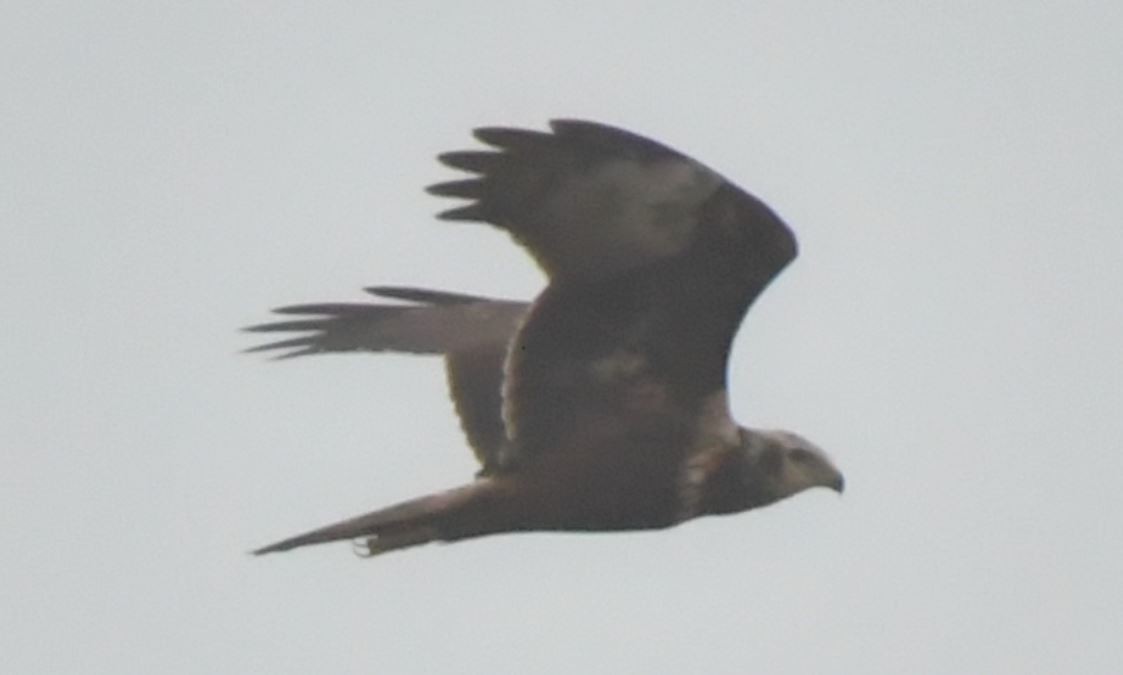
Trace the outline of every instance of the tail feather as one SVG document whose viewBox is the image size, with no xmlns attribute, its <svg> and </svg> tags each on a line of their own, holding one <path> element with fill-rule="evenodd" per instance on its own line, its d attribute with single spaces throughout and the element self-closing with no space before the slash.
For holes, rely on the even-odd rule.
<svg viewBox="0 0 1123 675">
<path fill-rule="evenodd" d="M 475 481 L 464 486 L 406 501 L 381 509 L 319 528 L 268 545 L 251 552 L 256 555 L 285 551 L 305 546 L 343 540 L 363 539 L 359 546 L 364 555 L 376 555 L 387 551 L 416 546 L 445 538 L 441 527 L 486 487 L 486 481 Z"/>
<path fill-rule="evenodd" d="M 305 546 L 343 540 L 368 539 L 363 546 L 372 555 L 390 550 L 427 543 L 441 537 L 437 525 L 442 513 L 453 504 L 451 498 L 458 490 L 422 497 L 325 526 L 276 542 L 253 551 L 254 555 L 285 551 Z"/>
</svg>

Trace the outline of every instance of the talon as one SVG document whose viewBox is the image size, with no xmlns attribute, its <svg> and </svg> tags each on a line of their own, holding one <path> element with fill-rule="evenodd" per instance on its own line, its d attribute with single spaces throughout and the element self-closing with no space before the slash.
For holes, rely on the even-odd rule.
<svg viewBox="0 0 1123 675">
<path fill-rule="evenodd" d="M 375 541 L 375 537 L 366 537 L 368 538 L 356 539 L 351 541 L 353 553 L 360 558 L 367 558 L 372 557 L 377 554 L 374 549 Z"/>
</svg>

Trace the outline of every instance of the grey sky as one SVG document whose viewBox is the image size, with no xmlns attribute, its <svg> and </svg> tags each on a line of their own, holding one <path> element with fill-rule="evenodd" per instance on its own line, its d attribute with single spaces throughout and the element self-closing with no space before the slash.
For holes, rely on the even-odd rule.
<svg viewBox="0 0 1123 675">
<path fill-rule="evenodd" d="M 1123 501 L 1117 484 L 1123 472 L 1123 124 L 1123 4 L 1101 3 L 638 3 L 453 3 L 192 4 L 7 2 L 0 9 L 0 296 L 7 318 L 0 372 L 0 532 L 0 652 L 9 672 L 98 673 L 766 672 L 771 673 L 1116 673 L 1123 669 Z M 361 285 L 398 282 L 528 299 L 543 282 L 527 257 L 496 231 L 434 221 L 441 204 L 420 188 L 448 176 L 432 155 L 470 143 L 469 128 L 492 123 L 539 127 L 556 116 L 586 117 L 631 128 L 692 154 L 769 202 L 799 233 L 803 253 L 752 311 L 735 346 L 732 404 L 744 424 L 794 428 L 826 448 L 848 475 L 845 498 L 818 490 L 760 512 L 700 521 L 660 534 L 503 536 L 360 561 L 343 544 L 255 560 L 244 552 L 281 536 L 467 479 L 474 467 L 445 397 L 438 362 L 408 357 L 337 356 L 274 364 L 235 351 L 254 342 L 234 331 L 282 303 L 359 299 Z"/>
</svg>

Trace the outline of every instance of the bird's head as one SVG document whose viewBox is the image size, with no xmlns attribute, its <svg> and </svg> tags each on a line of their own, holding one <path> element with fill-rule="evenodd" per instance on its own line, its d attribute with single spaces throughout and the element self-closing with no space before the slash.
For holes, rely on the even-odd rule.
<svg viewBox="0 0 1123 675">
<path fill-rule="evenodd" d="M 813 487 L 826 487 L 842 494 L 844 487 L 844 477 L 822 450 L 806 439 L 791 432 L 780 430 L 746 430 L 749 435 L 746 443 L 757 458 L 754 470 L 759 472 L 774 500 L 781 500 Z"/>
</svg>

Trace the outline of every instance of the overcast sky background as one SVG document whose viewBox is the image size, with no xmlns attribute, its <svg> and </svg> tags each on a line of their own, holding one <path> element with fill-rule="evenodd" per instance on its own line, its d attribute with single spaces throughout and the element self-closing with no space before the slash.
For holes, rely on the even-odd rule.
<svg viewBox="0 0 1123 675">
<path fill-rule="evenodd" d="M 0 10 L 0 298 L 5 314 L 0 363 L 0 653 L 9 673 L 49 673 L 1117 673 L 1123 671 L 1123 453 L 1123 4 L 1108 2 L 791 3 L 73 3 L 5 2 Z M 443 204 L 420 188 L 451 175 L 433 161 L 437 151 L 473 147 L 468 131 L 478 125 L 541 126 L 557 116 L 592 118 L 640 131 L 695 156 L 766 200 L 798 231 L 803 253 L 752 311 L 736 343 L 731 376 L 734 412 L 746 425 L 794 428 L 826 448 L 848 475 L 845 497 L 819 490 L 755 513 L 703 520 L 657 534 L 503 536 L 358 560 L 344 543 L 255 560 L 245 551 L 286 535 L 465 480 L 474 470 L 434 360 L 357 354 L 278 363 L 236 353 L 255 341 L 235 331 L 283 303 L 362 299 L 361 286 L 397 282 L 529 299 L 543 283 L 529 259 L 496 230 L 434 221 Z"/>
</svg>

